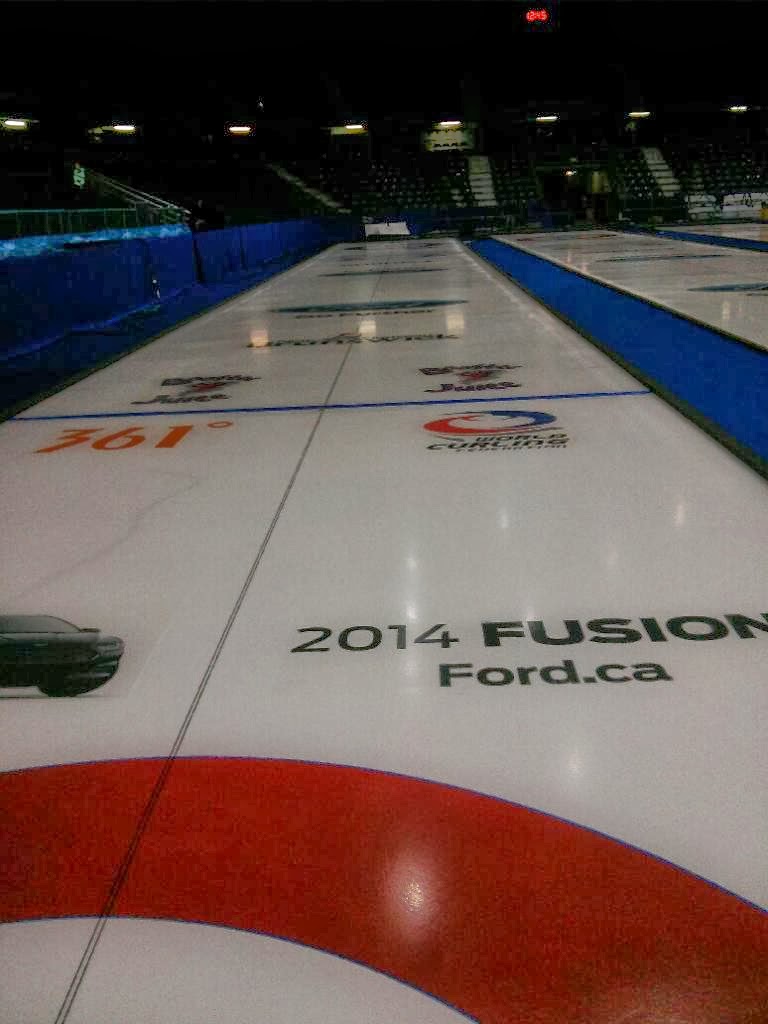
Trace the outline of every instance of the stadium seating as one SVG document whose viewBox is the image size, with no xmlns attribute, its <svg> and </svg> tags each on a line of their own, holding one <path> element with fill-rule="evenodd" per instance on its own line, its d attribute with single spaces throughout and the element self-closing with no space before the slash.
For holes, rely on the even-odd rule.
<svg viewBox="0 0 768 1024">
<path fill-rule="evenodd" d="M 153 155 L 150 159 L 143 153 L 105 153 L 88 157 L 90 166 L 132 187 L 189 208 L 200 198 L 207 207 L 219 210 L 220 225 L 255 223 L 297 217 L 326 215 L 330 212 L 321 202 L 278 176 L 259 159 L 243 158 L 233 152 L 208 156 Z"/>
<path fill-rule="evenodd" d="M 611 170 L 611 178 L 618 193 L 626 197 L 626 203 L 628 207 L 650 206 L 662 199 L 662 192 L 644 160 L 641 152 L 637 150 L 616 151 Z"/>
<path fill-rule="evenodd" d="M 326 192 L 355 213 L 365 216 L 383 215 L 403 210 L 460 208 L 472 205 L 473 199 L 469 185 L 466 158 L 455 152 L 447 152 L 367 160 L 363 155 L 330 156 L 314 161 L 293 162 L 289 168 L 307 183 Z"/>
<path fill-rule="evenodd" d="M 517 156 L 510 155 L 495 157 L 491 158 L 491 169 L 496 197 L 499 206 L 503 209 L 519 212 L 527 210 L 529 200 L 536 197 L 538 191 L 533 173 L 528 163 Z"/>
<path fill-rule="evenodd" d="M 0 209 L 46 209 L 74 206 L 77 196 L 72 181 L 71 163 L 66 154 L 46 148 L 35 148 L 19 145 L 13 147 L 5 146 L 0 157 Z"/>
<path fill-rule="evenodd" d="M 692 220 L 735 220 L 754 219 L 763 202 L 768 201 L 768 169 L 765 152 L 757 147 L 750 149 L 717 143 L 699 143 L 694 145 L 665 147 L 665 155 L 680 181 L 687 199 L 688 213 Z"/>
<path fill-rule="evenodd" d="M 733 148 L 717 143 L 708 143 L 688 147 L 676 146 L 665 147 L 665 154 L 686 192 L 706 192 L 717 195 L 768 191 L 768 169 L 765 162 L 765 155 L 756 149 L 748 150 L 743 147 Z"/>
</svg>

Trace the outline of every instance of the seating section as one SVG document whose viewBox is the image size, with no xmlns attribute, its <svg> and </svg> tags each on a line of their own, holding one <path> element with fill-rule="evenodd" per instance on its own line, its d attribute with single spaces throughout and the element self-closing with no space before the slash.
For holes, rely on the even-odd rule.
<svg viewBox="0 0 768 1024">
<path fill-rule="evenodd" d="M 122 150 L 88 149 L 48 152 L 43 149 L 4 148 L 0 162 L 0 209 L 48 209 L 84 207 L 120 207 L 127 204 L 116 195 L 101 196 L 87 187 L 79 191 L 72 183 L 72 165 L 77 162 L 131 187 L 188 208 L 201 199 L 209 210 L 219 210 L 217 226 L 234 225 L 313 216 L 326 216 L 333 211 L 320 201 L 277 175 L 259 159 L 244 157 L 235 152 L 216 153 L 209 156 L 151 153 L 139 147 Z"/>
<path fill-rule="evenodd" d="M 77 192 L 72 183 L 71 162 L 63 152 L 28 147 L 21 145 L 11 146 L 5 145 L 0 153 L 0 210 L 20 209 L 24 210 L 66 208 L 74 206 L 77 199 Z"/>
<path fill-rule="evenodd" d="M 615 189 L 623 197 L 628 208 L 651 206 L 657 203 L 661 205 L 663 194 L 639 150 L 616 151 L 610 169 L 610 176 Z"/>
<path fill-rule="evenodd" d="M 765 150 L 758 148 L 731 147 L 714 143 L 702 143 L 694 145 L 665 147 L 665 156 L 679 179 L 687 200 L 689 218 L 693 220 L 735 220 L 754 219 L 763 202 L 768 202 L 768 160 Z"/>
<path fill-rule="evenodd" d="M 682 194 L 664 195 L 640 149 L 616 150 L 608 164 L 609 178 L 618 199 L 618 207 L 624 216 L 638 223 L 670 223 L 679 222 L 686 219 L 686 207 Z"/>
<path fill-rule="evenodd" d="M 665 155 L 680 181 L 685 193 L 709 193 L 716 196 L 739 193 L 768 191 L 768 167 L 766 163 L 766 154 L 757 149 L 733 148 L 714 143 L 685 147 L 665 147 Z"/>
<path fill-rule="evenodd" d="M 319 160 L 295 162 L 288 168 L 307 183 L 329 194 L 347 208 L 360 215 L 375 216 L 406 210 L 463 208 L 474 204 L 469 182 L 466 158 L 455 152 L 401 156 L 388 159 L 369 159 L 362 155 L 329 156 Z"/>
<path fill-rule="evenodd" d="M 526 211 L 529 201 L 538 195 L 534 174 L 527 160 L 514 155 L 506 155 L 492 158 L 490 163 L 497 203 L 501 208 L 518 211 Z"/>
<path fill-rule="evenodd" d="M 237 153 L 219 154 L 208 157 L 153 156 L 149 159 L 145 153 L 104 153 L 89 157 L 90 166 L 115 179 L 134 188 L 190 208 L 201 199 L 206 207 L 218 211 L 218 226 L 233 225 L 329 214 L 329 209 L 322 202 L 281 178 L 260 160 L 240 157 Z"/>
<path fill-rule="evenodd" d="M 4 146 L 0 163 L 0 210 L 43 210 L 42 214 L 23 215 L 23 232 L 19 229 L 20 214 L 0 215 L 0 236 L 56 231 L 56 215 L 44 213 L 59 208 L 78 210 L 76 230 L 88 230 L 90 214 L 82 208 L 122 208 L 108 214 L 116 220 L 94 222 L 94 227 L 132 227 L 130 200 L 91 189 L 77 190 L 72 183 L 72 164 L 76 161 L 128 186 L 191 210 L 201 205 L 206 215 L 197 219 L 209 228 L 337 214 L 337 209 L 302 187 L 300 182 L 335 201 L 356 216 L 376 220 L 411 212 L 423 216 L 448 218 L 480 215 L 478 198 L 471 189 L 470 158 L 459 152 L 408 152 L 391 149 L 385 156 L 358 149 L 305 159 L 277 162 L 300 181 L 289 180 L 249 149 L 210 145 L 205 151 L 149 150 L 145 145 L 64 150 L 29 146 L 24 140 L 0 140 Z M 754 219 L 768 196 L 768 147 L 703 142 L 664 147 L 659 151 L 680 184 L 681 195 L 664 195 L 640 147 L 610 149 L 607 143 L 582 145 L 543 140 L 527 153 L 524 141 L 517 150 L 483 157 L 483 166 L 490 171 L 498 213 L 519 223 L 538 222 L 547 214 L 570 223 L 579 212 L 575 208 L 563 209 L 548 185 L 556 169 L 578 166 L 582 172 L 607 171 L 614 194 L 605 208 L 614 219 L 619 210 L 636 222 L 720 219 Z"/>
</svg>

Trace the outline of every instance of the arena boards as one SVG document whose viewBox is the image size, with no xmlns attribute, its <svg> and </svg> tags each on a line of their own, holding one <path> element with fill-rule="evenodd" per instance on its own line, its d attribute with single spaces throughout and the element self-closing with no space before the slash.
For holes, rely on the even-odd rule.
<svg viewBox="0 0 768 1024">
<path fill-rule="evenodd" d="M 763 348 L 768 348 L 768 261 L 764 252 L 741 250 L 647 235 L 607 231 L 586 231 L 499 235 L 498 240 L 610 285 Z M 740 225 L 724 226 L 720 233 L 708 226 L 699 228 L 702 233 L 760 240 L 760 225 L 742 225 L 752 230 L 736 234 Z"/>
<path fill-rule="evenodd" d="M 672 1019 L 687 1024 L 757 1021 L 768 1002 L 764 662 L 768 641 L 764 540 L 768 523 L 764 482 L 532 301 L 451 240 L 336 247 L 50 398 L 0 427 L 2 509 L 0 787 L 4 828 L 0 1021 L 45 1024 L 367 1021 L 609 1022 Z M 39 688 L 73 690 L 99 682 L 80 696 L 47 697 Z"/>
<path fill-rule="evenodd" d="M 768 242 L 768 223 L 738 222 L 711 224 L 705 223 L 687 226 L 675 226 L 673 230 L 677 232 L 691 234 L 704 234 L 721 237 L 727 239 L 743 239 L 765 243 Z"/>
</svg>

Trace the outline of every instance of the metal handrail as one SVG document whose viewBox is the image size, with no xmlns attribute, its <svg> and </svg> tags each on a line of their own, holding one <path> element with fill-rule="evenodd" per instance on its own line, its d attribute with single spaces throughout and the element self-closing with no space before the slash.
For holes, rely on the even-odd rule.
<svg viewBox="0 0 768 1024">
<path fill-rule="evenodd" d="M 185 214 L 190 212 L 179 205 L 134 188 L 96 171 L 87 170 L 87 180 L 94 183 L 98 186 L 104 187 L 137 204 L 149 206 L 159 209 L 178 211 Z"/>
</svg>

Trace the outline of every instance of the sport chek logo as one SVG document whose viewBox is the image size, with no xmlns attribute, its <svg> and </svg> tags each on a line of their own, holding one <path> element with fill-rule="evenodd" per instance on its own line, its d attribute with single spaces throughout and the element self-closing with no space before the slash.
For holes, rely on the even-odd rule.
<svg viewBox="0 0 768 1024">
<path fill-rule="evenodd" d="M 424 430 L 441 437 L 441 441 L 427 446 L 428 450 L 439 451 L 466 452 L 522 450 L 549 448 L 564 448 L 570 438 L 557 424 L 556 417 L 549 413 L 527 410 L 485 410 L 439 418 L 424 424 Z"/>
<path fill-rule="evenodd" d="M 352 333 L 338 333 L 340 334 L 318 339 L 278 339 L 259 346 L 260 349 L 290 346 L 319 346 L 384 343 L 391 342 L 406 342 L 432 340 L 459 339 L 458 335 L 439 333 L 379 336 L 367 337 Z"/>
<path fill-rule="evenodd" d="M 490 390 L 503 390 L 520 387 L 519 383 L 508 380 L 497 380 L 504 372 L 521 368 L 519 365 L 489 363 L 463 366 L 451 366 L 424 368 L 420 368 L 420 372 L 428 376 L 452 374 L 458 377 L 458 382 L 446 381 L 437 382 L 439 387 L 425 389 L 426 393 L 460 392 Z"/>
<path fill-rule="evenodd" d="M 232 396 L 221 390 L 240 383 L 259 380 L 259 377 L 248 375 L 217 375 L 213 376 L 198 376 L 186 378 L 167 378 L 162 381 L 161 387 L 180 389 L 170 394 L 158 394 L 152 399 L 135 401 L 130 404 L 162 404 L 203 403 L 215 400 L 226 400 Z"/>
</svg>

